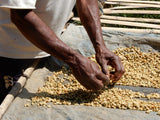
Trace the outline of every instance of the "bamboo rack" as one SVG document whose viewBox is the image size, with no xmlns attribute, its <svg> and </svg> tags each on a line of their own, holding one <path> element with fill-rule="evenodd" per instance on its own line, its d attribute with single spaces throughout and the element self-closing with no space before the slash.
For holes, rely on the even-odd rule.
<svg viewBox="0 0 160 120">
<path fill-rule="evenodd" d="M 120 14 L 124 14 L 128 15 L 131 14 L 145 15 L 145 14 L 150 15 L 160 15 L 160 1 L 156 1 L 140 0 L 107 0 L 105 3 L 105 8 L 103 9 L 104 13 L 105 14 L 100 17 L 100 22 L 104 24 L 105 24 L 105 27 L 102 26 L 102 29 L 107 30 L 112 30 L 121 31 L 141 33 L 151 33 L 160 34 L 160 19 L 149 18 L 135 17 L 126 17 L 120 16 Z M 80 21 L 80 19 L 75 17 L 73 17 L 72 20 L 76 21 Z M 125 26 L 125 28 L 123 27 L 113 27 L 114 26 L 112 25 Z M 156 10 L 151 10 L 147 8 L 156 8 Z M 138 8 L 146 8 L 145 10 L 141 10 Z M 108 27 L 107 25 L 113 26 L 112 27 Z M 108 6 L 109 4 L 110 6 L 110 7 Z M 159 9 L 159 10 L 157 9 L 158 7 Z M 136 7 L 136 11 L 135 9 Z"/>
</svg>

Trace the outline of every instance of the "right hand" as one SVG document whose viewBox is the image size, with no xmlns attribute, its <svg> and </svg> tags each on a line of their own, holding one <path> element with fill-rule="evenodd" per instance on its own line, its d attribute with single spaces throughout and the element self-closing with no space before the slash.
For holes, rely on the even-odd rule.
<svg viewBox="0 0 160 120">
<path fill-rule="evenodd" d="M 101 48 L 97 50 L 96 55 L 96 59 L 98 63 L 101 67 L 102 70 L 104 74 L 109 75 L 110 80 L 112 80 L 112 83 L 115 84 L 121 77 L 124 73 L 125 71 L 122 63 L 120 58 L 112 52 L 109 50 L 104 46 L 102 47 Z M 113 69 L 114 67 L 115 71 L 114 73 L 110 73 L 108 69 L 107 65 L 111 65 Z"/>
<path fill-rule="evenodd" d="M 79 57 L 76 61 L 76 65 L 72 66 L 71 66 L 73 73 L 73 74 L 78 81 L 87 89 L 92 90 L 98 90 L 104 88 L 104 86 L 109 84 L 109 81 L 108 76 L 105 75 L 100 69 L 96 63 L 82 56 L 83 57 Z"/>
</svg>

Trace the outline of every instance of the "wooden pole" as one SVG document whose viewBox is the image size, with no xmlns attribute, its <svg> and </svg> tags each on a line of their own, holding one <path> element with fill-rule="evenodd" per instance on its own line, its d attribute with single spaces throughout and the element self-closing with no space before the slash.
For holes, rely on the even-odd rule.
<svg viewBox="0 0 160 120">
<path fill-rule="evenodd" d="M 156 19 L 144 18 L 140 18 L 126 17 L 112 16 L 106 15 L 102 15 L 101 18 L 104 19 L 116 20 L 129 21 L 143 22 L 147 22 L 156 23 L 160 23 L 160 19 Z"/>
<path fill-rule="evenodd" d="M 154 29 L 142 29 L 128 28 L 124 28 L 110 27 L 102 27 L 102 30 L 113 31 L 125 32 L 138 33 L 146 33 L 151 34 L 152 33 L 156 34 L 160 34 L 160 30 Z"/>
<path fill-rule="evenodd" d="M 160 11 L 156 10 L 115 10 L 103 9 L 105 15 L 106 14 L 116 14 L 120 13 L 131 14 L 160 14 Z"/>
<path fill-rule="evenodd" d="M 143 6 L 133 6 L 127 5 L 129 6 L 120 6 L 108 8 L 106 9 L 111 10 L 115 10 L 128 9 L 141 8 L 149 8 L 151 7 Z"/>
<path fill-rule="evenodd" d="M 34 70 L 37 65 L 39 61 L 39 59 L 35 61 L 32 66 L 26 69 L 23 74 L 24 74 L 24 75 L 20 77 L 9 93 L 5 98 L 3 102 L 1 103 L 0 108 L 0 119 L 2 118 L 5 113 L 12 102 L 14 100 L 15 96 L 19 95 L 18 94 L 24 86 L 28 78 L 29 76 L 30 78 L 30 76 Z"/>
<path fill-rule="evenodd" d="M 160 5 L 149 4 L 145 4 L 135 3 L 130 3 L 116 2 L 106 2 L 106 4 L 112 4 L 117 5 L 115 4 L 119 5 L 123 5 L 127 6 L 125 5 L 129 6 L 127 5 L 134 6 L 138 6 L 145 7 L 156 8 L 160 8 Z"/>
<path fill-rule="evenodd" d="M 136 0 L 108 0 L 104 3 L 111 2 L 122 2 L 135 3 L 142 3 L 151 4 L 155 4 L 160 5 L 160 2 L 158 1 L 146 1 L 138 0 L 140 1 Z"/>
</svg>

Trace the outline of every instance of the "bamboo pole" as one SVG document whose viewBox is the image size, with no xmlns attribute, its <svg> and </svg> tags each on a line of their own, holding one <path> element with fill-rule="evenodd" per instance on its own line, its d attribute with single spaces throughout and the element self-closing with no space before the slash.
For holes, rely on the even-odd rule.
<svg viewBox="0 0 160 120">
<path fill-rule="evenodd" d="M 120 13 L 131 14 L 160 14 L 160 11 L 156 10 L 115 10 L 103 9 L 105 15 L 106 14 L 116 14 Z"/>
<path fill-rule="evenodd" d="M 106 1 L 105 4 L 114 5 L 116 5 L 120 3 L 121 2 L 110 2 Z"/>
<path fill-rule="evenodd" d="M 148 8 L 150 7 L 142 6 L 133 6 L 127 5 L 129 6 L 120 6 L 108 8 L 106 9 L 111 10 L 115 10 L 128 9 L 141 8 Z"/>
<path fill-rule="evenodd" d="M 102 30 L 113 31 L 125 32 L 138 33 L 148 33 L 148 34 L 152 33 L 156 34 L 160 34 L 160 30 L 154 29 L 142 29 L 128 28 L 124 28 L 110 27 L 102 27 Z"/>
<path fill-rule="evenodd" d="M 110 20 L 101 19 L 101 23 L 111 24 L 122 25 L 128 26 L 141 27 L 149 28 L 160 29 L 160 25 L 145 23 L 131 22 L 124 21 Z M 72 18 L 72 20 L 79 21 L 81 20 L 78 18 L 74 18 L 76 17 Z"/>
<path fill-rule="evenodd" d="M 35 61 L 32 66 L 26 69 L 23 74 L 25 75 L 23 76 L 21 76 L 13 87 L 9 93 L 5 98 L 1 105 L 0 106 L 0 119 L 1 119 L 7 110 L 10 105 L 14 99 L 18 94 L 24 86 L 28 78 L 29 76 L 30 78 L 30 76 L 34 70 L 37 65 L 39 61 L 39 59 Z"/>
<path fill-rule="evenodd" d="M 126 17 L 112 16 L 106 15 L 102 15 L 101 18 L 104 19 L 116 20 L 129 21 L 143 22 L 147 22 L 156 23 L 160 23 L 160 19 L 156 19 L 144 18 L 140 18 Z"/>
<path fill-rule="evenodd" d="M 155 4 L 160 5 L 160 2 L 158 1 L 144 1 L 138 0 L 140 1 L 136 0 L 107 0 L 106 3 L 109 2 L 126 2 L 131 3 L 129 2 L 134 3 L 140 3 L 151 4 Z"/>
<path fill-rule="evenodd" d="M 135 6 L 140 6 L 154 8 L 160 8 L 160 5 L 146 4 L 132 3 L 118 2 L 106 2 L 106 4 L 112 4 L 116 5 L 114 4 L 121 5 L 126 5 L 124 6 L 128 5 Z"/>
<path fill-rule="evenodd" d="M 128 26 L 141 27 L 149 28 L 160 29 L 160 25 L 145 23 L 131 22 L 123 21 L 111 20 L 107 20 L 101 19 L 101 23 L 111 24 L 122 25 Z"/>
</svg>

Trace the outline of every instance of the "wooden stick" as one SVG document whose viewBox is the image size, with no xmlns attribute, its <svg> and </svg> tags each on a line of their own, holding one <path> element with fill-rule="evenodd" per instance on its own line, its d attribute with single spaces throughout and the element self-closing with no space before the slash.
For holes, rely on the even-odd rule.
<svg viewBox="0 0 160 120">
<path fill-rule="evenodd" d="M 133 0 L 108 0 L 104 3 L 111 2 L 126 2 L 131 3 L 129 2 L 134 3 L 140 3 L 151 4 L 155 4 L 159 5 L 160 3 L 159 1 L 143 1 L 139 0 L 141 1 Z"/>
<path fill-rule="evenodd" d="M 102 15 L 101 18 L 106 19 L 118 20 L 129 21 L 143 22 L 147 22 L 156 23 L 160 23 L 160 19 L 156 19 L 144 18 L 140 18 L 126 17 L 112 16 L 106 15 Z"/>
<path fill-rule="evenodd" d="M 114 4 L 121 5 L 125 5 L 138 6 L 148 7 L 153 8 L 160 8 L 160 5 L 146 4 L 141 4 L 135 3 L 131 3 L 117 2 L 108 2 L 108 4 L 112 4 L 116 5 Z"/>
<path fill-rule="evenodd" d="M 27 68 L 24 72 L 24 74 L 23 72 L 24 76 L 21 76 L 13 87 L 9 93 L 5 98 L 1 105 L 0 106 L 0 120 L 4 114 L 5 113 L 12 102 L 14 100 L 15 96 L 17 96 L 20 91 L 25 84 L 28 78 L 29 76 L 30 78 L 30 76 L 34 70 L 37 65 L 39 61 L 39 59 L 37 60 L 33 63 L 32 67 Z"/>
<path fill-rule="evenodd" d="M 120 3 L 118 2 L 107 2 L 109 1 L 105 2 L 105 4 L 114 5 L 116 5 Z"/>
<path fill-rule="evenodd" d="M 124 28 L 110 27 L 102 27 L 102 30 L 113 31 L 127 32 L 136 33 L 148 33 L 148 34 L 152 33 L 156 34 L 160 34 L 160 30 L 154 29 L 140 29 L 128 28 Z"/>
<path fill-rule="evenodd" d="M 142 6 L 131 6 L 127 5 L 129 6 L 121 6 L 108 8 L 106 9 L 111 10 L 117 10 L 120 9 L 118 10 L 123 9 L 128 9 L 141 8 L 148 8 L 150 7 Z"/>
<path fill-rule="evenodd" d="M 111 20 L 107 20 L 101 19 L 101 23 L 111 24 L 122 25 L 129 26 L 140 27 L 151 28 L 160 29 L 160 25 L 145 23 L 131 22 L 123 21 Z"/>
<path fill-rule="evenodd" d="M 132 22 L 123 21 L 111 20 L 101 19 L 101 23 L 111 24 L 122 25 L 130 26 L 141 27 L 151 28 L 160 29 L 160 25 L 146 23 L 142 23 Z M 77 18 L 73 17 L 75 18 L 71 18 L 76 21 L 81 21 L 79 20 L 81 19 Z"/>
<path fill-rule="evenodd" d="M 131 14 L 160 14 L 160 11 L 156 10 L 113 10 L 103 9 L 104 13 L 107 14 L 116 14 L 120 13 Z"/>
</svg>

